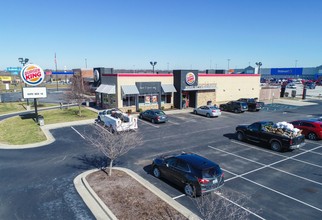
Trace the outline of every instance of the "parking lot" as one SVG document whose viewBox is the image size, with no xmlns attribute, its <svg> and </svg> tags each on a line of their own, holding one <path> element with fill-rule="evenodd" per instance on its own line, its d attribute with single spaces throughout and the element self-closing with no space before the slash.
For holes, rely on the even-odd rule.
<svg viewBox="0 0 322 220">
<path fill-rule="evenodd" d="M 234 133 L 237 124 L 251 123 L 259 120 L 286 121 L 309 117 L 319 110 L 319 106 L 299 107 L 293 106 L 292 112 L 285 112 L 283 107 L 274 111 L 249 112 L 238 114 L 224 112 L 220 118 L 208 118 L 190 113 L 171 115 L 168 123 L 162 124 L 153 124 L 139 120 L 139 132 L 143 134 L 145 143 L 140 150 L 135 150 L 130 157 L 136 159 L 135 166 L 127 164 L 133 169 L 149 181 L 164 191 L 174 199 L 197 213 L 198 212 L 192 200 L 183 194 L 182 190 L 163 180 L 156 179 L 148 173 L 149 166 L 153 158 L 158 155 L 184 152 L 194 152 L 218 163 L 225 172 L 225 184 L 219 191 L 242 196 L 249 199 L 241 204 L 236 201 L 230 201 L 236 205 L 241 205 L 242 209 L 249 211 L 251 219 L 319 219 L 322 215 L 322 167 L 322 141 L 306 141 L 306 145 L 302 149 L 281 153 L 272 151 L 266 147 L 248 142 L 241 142 L 236 139 Z"/>
</svg>

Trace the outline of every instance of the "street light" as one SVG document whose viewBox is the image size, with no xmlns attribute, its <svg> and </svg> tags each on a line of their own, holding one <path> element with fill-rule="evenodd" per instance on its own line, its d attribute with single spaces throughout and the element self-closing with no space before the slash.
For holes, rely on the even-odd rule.
<svg viewBox="0 0 322 220">
<path fill-rule="evenodd" d="M 24 67 L 27 62 L 28 64 L 29 59 L 27 58 L 18 58 L 19 61 Z"/>
<path fill-rule="evenodd" d="M 154 72 L 154 66 L 158 63 L 156 61 L 152 62 L 151 60 L 150 64 L 152 65 L 153 69 L 153 74 Z"/>
<path fill-rule="evenodd" d="M 28 64 L 29 59 L 27 58 L 20 58 L 22 57 L 18 58 L 18 60 L 23 66 L 24 67 L 27 62 Z M 27 106 L 29 106 L 29 99 L 27 99 Z M 25 83 L 26 88 L 27 86 L 27 84 Z"/>
<path fill-rule="evenodd" d="M 263 63 L 259 62 L 254 63 L 258 66 L 258 70 L 257 74 L 260 74 L 260 67 L 263 65 L 261 64 Z"/>
</svg>

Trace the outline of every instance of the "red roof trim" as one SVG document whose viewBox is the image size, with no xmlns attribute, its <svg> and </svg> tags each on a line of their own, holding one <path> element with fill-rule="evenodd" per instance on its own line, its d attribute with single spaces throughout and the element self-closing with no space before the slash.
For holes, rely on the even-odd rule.
<svg viewBox="0 0 322 220">
<path fill-rule="evenodd" d="M 244 77 L 246 76 L 257 77 L 261 75 L 257 74 L 213 74 L 199 73 L 198 76 L 205 77 L 215 77 L 213 76 L 217 77 L 215 76 L 222 77 Z"/>
<path fill-rule="evenodd" d="M 119 73 L 117 74 L 102 74 L 102 76 L 111 76 L 126 77 L 173 77 L 173 74 L 134 74 L 136 73 L 130 74 L 123 73 Z"/>
</svg>

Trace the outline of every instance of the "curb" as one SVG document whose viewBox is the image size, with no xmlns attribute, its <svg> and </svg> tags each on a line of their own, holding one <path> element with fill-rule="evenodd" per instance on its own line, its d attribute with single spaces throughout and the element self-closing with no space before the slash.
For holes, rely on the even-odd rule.
<svg viewBox="0 0 322 220">
<path fill-rule="evenodd" d="M 79 121 L 60 123 L 52 124 L 41 126 L 40 127 L 42 131 L 45 135 L 47 139 L 48 140 L 36 143 L 21 145 L 16 145 L 0 144 L 0 149 L 10 149 L 14 150 L 19 149 L 24 149 L 40 147 L 53 143 L 55 140 L 55 139 L 51 133 L 50 130 L 53 129 L 65 127 L 81 125 L 94 124 L 95 120 L 96 119 L 89 119 L 85 120 Z"/>
<path fill-rule="evenodd" d="M 74 180 L 74 184 L 77 191 L 93 214 L 97 219 L 108 219 L 113 220 L 118 218 L 114 215 L 111 211 L 102 201 L 93 190 L 90 186 L 86 180 L 86 176 L 94 172 L 99 171 L 99 169 L 94 169 L 85 172 L 77 176 Z M 183 215 L 188 219 L 193 220 L 199 220 L 199 217 L 184 206 L 174 200 L 169 196 L 156 187 L 140 176 L 131 170 L 125 168 L 117 167 L 113 167 L 114 170 L 119 170 L 125 172 L 153 193 Z"/>
</svg>

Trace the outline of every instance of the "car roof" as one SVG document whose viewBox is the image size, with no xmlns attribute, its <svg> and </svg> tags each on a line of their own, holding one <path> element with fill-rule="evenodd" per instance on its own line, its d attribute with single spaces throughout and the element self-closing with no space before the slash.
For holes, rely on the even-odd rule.
<svg viewBox="0 0 322 220">
<path fill-rule="evenodd" d="M 206 169 L 214 167 L 218 167 L 218 164 L 215 163 L 206 158 L 200 156 L 196 154 L 189 153 L 185 153 L 181 154 L 176 156 L 176 157 L 188 163 L 193 167 L 199 169 L 203 170 Z"/>
<path fill-rule="evenodd" d="M 299 120 L 291 121 L 294 122 L 302 122 L 315 123 L 322 124 L 322 120 L 318 118 L 310 118 L 312 119 L 307 119 Z"/>
<path fill-rule="evenodd" d="M 154 112 L 159 112 L 163 110 L 155 109 L 149 109 Z"/>
</svg>

